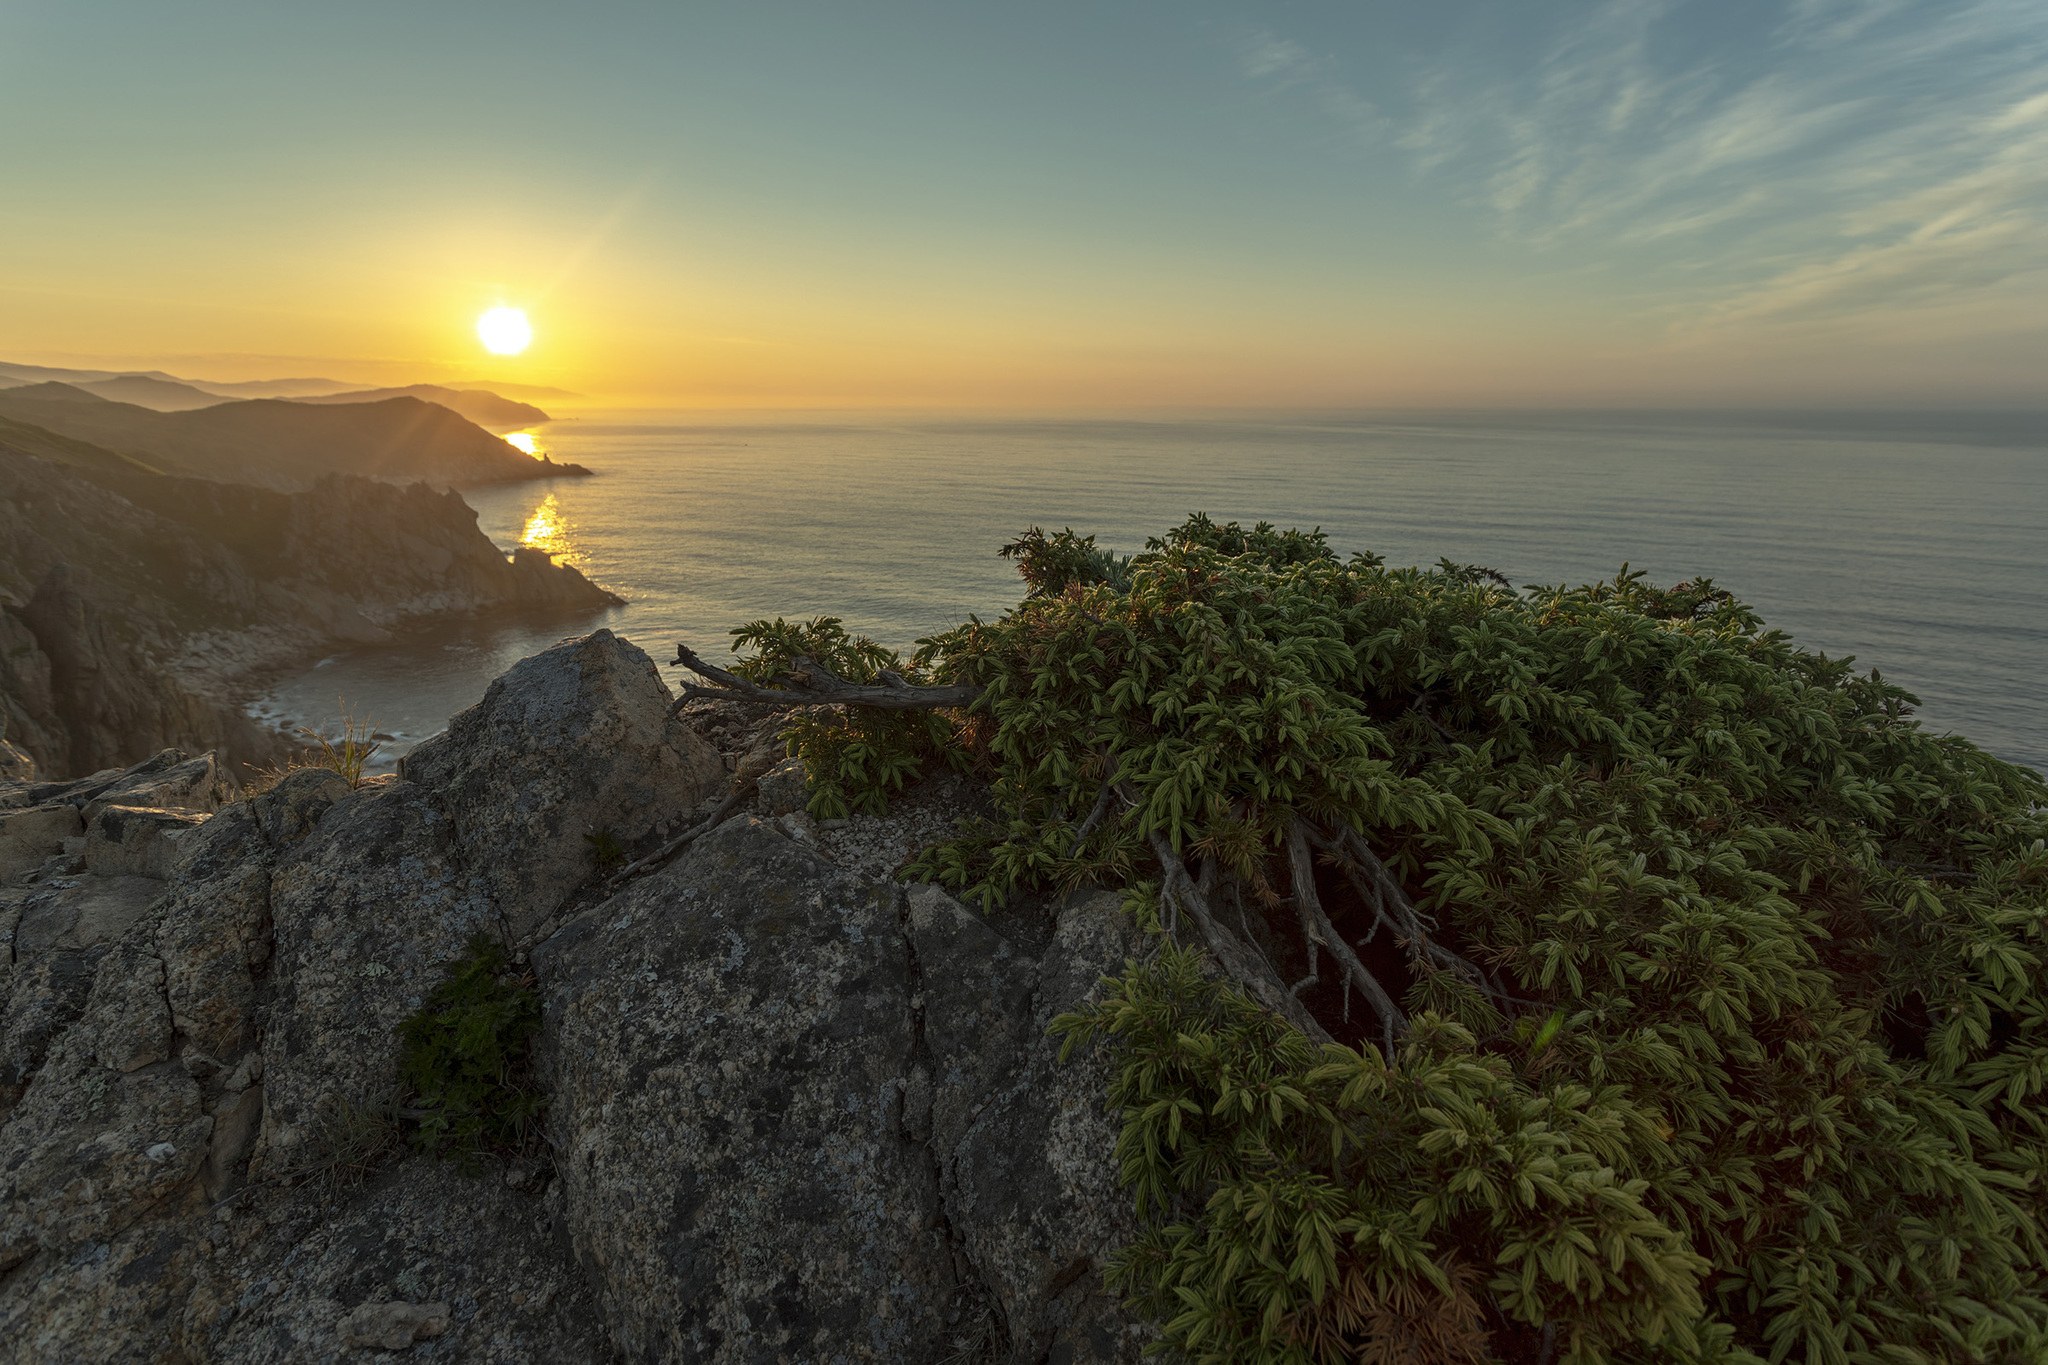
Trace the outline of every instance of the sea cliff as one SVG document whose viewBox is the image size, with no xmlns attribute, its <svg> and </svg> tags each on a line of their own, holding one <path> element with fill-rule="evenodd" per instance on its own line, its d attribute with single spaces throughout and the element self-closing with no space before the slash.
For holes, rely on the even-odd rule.
<svg viewBox="0 0 2048 1365">
<path fill-rule="evenodd" d="M 25 752 L 45 775 L 84 774 L 127 764 L 165 747 L 217 751 L 231 766 L 270 762 L 290 746 L 248 720 L 241 707 L 270 675 L 339 647 L 378 642 L 452 613 L 512 610 L 590 613 L 620 600 L 537 551 L 522 549 L 509 560 L 478 530 L 474 513 L 457 494 L 331 474 L 301 493 L 160 475 L 108 458 L 97 465 L 62 463 L 0 443 L 0 739 Z"/>
</svg>

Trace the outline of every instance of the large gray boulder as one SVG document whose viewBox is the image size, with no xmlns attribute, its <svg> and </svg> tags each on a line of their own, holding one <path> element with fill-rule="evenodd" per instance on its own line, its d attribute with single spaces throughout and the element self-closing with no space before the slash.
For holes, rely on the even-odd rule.
<svg viewBox="0 0 2048 1365">
<path fill-rule="evenodd" d="M 135 876 L 162 881 L 168 877 L 178 854 L 178 841 L 207 818 L 194 811 L 107 804 L 100 806 L 85 829 L 83 855 L 85 871 L 100 877 Z"/>
<path fill-rule="evenodd" d="M 516 939 L 532 931 L 594 870 L 590 834 L 605 829 L 625 848 L 670 827 L 727 784 L 720 755 L 679 720 L 668 718 L 671 695 L 644 650 L 604 629 L 523 660 L 492 684 L 482 701 L 453 718 L 447 731 L 414 749 L 403 765 L 405 779 L 434 794 L 488 882 Z"/>
<path fill-rule="evenodd" d="M 177 749 L 165 749 L 126 771 L 95 794 L 83 813 L 89 822 L 101 807 L 112 805 L 128 807 L 173 809 L 183 811 L 212 812 L 218 808 L 226 794 L 227 780 L 221 772 L 213 752 L 190 756 Z"/>
<path fill-rule="evenodd" d="M 1105 1110 L 1107 1062 L 1091 1052 L 1060 1063 L 1052 1019 L 1100 995 L 1101 981 L 1141 950 L 1140 936 L 1112 892 L 1076 896 L 1060 907 L 1051 942 L 1038 954 L 1028 954 L 937 887 L 908 888 L 908 934 L 921 982 L 925 1075 L 914 1070 L 907 1090 L 906 1120 L 935 1154 L 949 1224 L 995 1298 L 1015 1360 L 1135 1361 L 1150 1336 L 1102 1286 L 1105 1255 L 1137 1235 L 1131 1197 L 1120 1187 L 1116 1145 L 1121 1124 Z"/>
<path fill-rule="evenodd" d="M 55 876 L 40 884 L 0 892 L 0 946 L 4 946 L 6 999 L 0 1006 L 0 1120 L 5 1120 L 53 1048 L 82 1013 L 104 954 L 146 916 L 163 889 L 162 882 L 138 877 Z"/>
<path fill-rule="evenodd" d="M 568 1224 L 579 1255 L 598 1279 L 605 1322 L 627 1360 L 950 1360 L 988 1349 L 1026 1360 L 1136 1361 L 1147 1336 L 1101 1293 L 1101 1258 L 1131 1235 L 1128 1197 L 1116 1186 L 1113 1127 L 1101 1111 L 1103 1073 L 1091 1062 L 1061 1071 L 1043 1027 L 1121 963 L 1128 944 L 1111 900 L 1070 904 L 1045 958 L 1017 948 L 941 893 L 843 873 L 771 824 L 742 818 L 703 838 L 672 871 L 649 878 L 562 930 L 533 953 L 544 991 L 544 1067 Z M 1028 1113 L 1048 1086 L 1050 1113 Z"/>
<path fill-rule="evenodd" d="M 0 882 L 10 881 L 60 852 L 66 839 L 79 837 L 84 830 L 79 810 L 71 804 L 57 802 L 11 811 L 0 811 Z"/>
<path fill-rule="evenodd" d="M 44 1062 L 0 1132 L 0 1274 L 43 1249 L 61 1255 L 110 1239 L 157 1202 L 184 1190 L 207 1155 L 212 1119 L 203 1112 L 199 1087 L 169 1056 L 172 1026 L 162 992 L 162 965 L 144 947 L 130 941 L 102 956 L 85 1010 Z"/>
<path fill-rule="evenodd" d="M 225 1068 L 253 1045 L 260 978 L 272 959 L 271 886 L 274 863 L 308 835 L 325 813 L 351 789 L 338 775 L 318 768 L 293 772 L 253 801 L 230 806 L 182 838 L 155 930 L 156 946 L 166 968 L 166 991 L 175 1024 L 192 1051 Z"/>
</svg>

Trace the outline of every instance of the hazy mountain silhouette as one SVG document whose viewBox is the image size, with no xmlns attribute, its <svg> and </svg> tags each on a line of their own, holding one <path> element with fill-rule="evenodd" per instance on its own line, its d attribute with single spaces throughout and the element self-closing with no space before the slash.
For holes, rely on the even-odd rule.
<svg viewBox="0 0 2048 1365">
<path fill-rule="evenodd" d="M 244 399 L 261 398 L 295 398 L 333 394 L 359 389 L 360 384 L 315 377 L 302 377 L 273 380 L 225 382 L 184 378 L 179 381 L 221 396 Z"/>
<path fill-rule="evenodd" d="M 51 381 L 80 385 L 137 377 L 184 385 L 203 392 L 236 399 L 321 397 L 363 391 L 362 383 L 310 377 L 249 381 L 214 381 L 178 376 L 159 371 L 99 370 L 39 366 L 0 360 L 0 391 L 10 386 Z M 574 400 L 582 395 L 558 388 L 487 380 L 436 386 L 463 393 L 486 392 L 518 400 Z"/>
<path fill-rule="evenodd" d="M 550 420 L 548 414 L 540 408 L 506 398 L 485 390 L 458 390 L 430 384 L 346 392 L 332 395 L 300 397 L 292 401 L 314 404 L 342 404 L 380 401 L 395 397 L 411 397 L 439 404 L 479 424 L 497 426 L 522 426 Z"/>
<path fill-rule="evenodd" d="M 105 399 L 73 385 L 45 383 L 0 390 L 0 416 L 31 424 L 55 435 L 89 443 L 151 467 L 286 489 L 303 488 L 327 473 L 353 473 L 386 480 L 422 480 L 444 486 L 494 483 L 585 473 L 581 467 L 536 460 L 443 406 L 412 397 L 330 405 L 274 400 L 228 402 L 181 412 L 161 412 Z"/>
<path fill-rule="evenodd" d="M 9 401 L 26 401 L 52 403 L 100 404 L 112 401 L 76 385 L 54 381 L 47 381 L 39 383 L 25 384 L 2 391 Z"/>
<path fill-rule="evenodd" d="M 227 399 L 184 383 L 163 380 L 139 372 L 108 380 L 78 382 L 73 386 L 108 400 L 146 407 L 156 411 L 181 411 L 218 405 Z"/>
<path fill-rule="evenodd" d="M 0 381 L 11 381 L 16 384 L 52 381 L 70 383 L 104 381 L 135 374 L 169 382 L 184 382 L 174 376 L 158 371 L 139 372 L 127 370 L 93 370 L 38 366 L 0 361 Z"/>
<path fill-rule="evenodd" d="M 38 426 L 0 416 L 0 445 L 88 473 L 121 474 L 136 472 L 155 474 L 184 472 L 163 462 L 151 462 L 116 453 L 80 440 L 60 435 Z"/>
</svg>

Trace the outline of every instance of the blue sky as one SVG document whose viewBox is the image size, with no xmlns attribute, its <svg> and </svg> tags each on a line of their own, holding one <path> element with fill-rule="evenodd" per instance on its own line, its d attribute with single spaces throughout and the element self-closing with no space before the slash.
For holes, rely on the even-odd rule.
<svg viewBox="0 0 2048 1365">
<path fill-rule="evenodd" d="M 467 324 L 494 301 L 528 308 L 539 336 L 518 377 L 599 392 L 718 404 L 791 402 L 1086 407 L 1198 404 L 2040 402 L 2048 368 L 2048 5 L 2036 3 L 1392 4 L 323 6 L 9 1 L 0 11 L 0 144 L 11 192 L 0 201 L 0 359 L 152 365 L 231 377 L 317 370 L 373 380 L 504 371 L 476 354 Z"/>
</svg>

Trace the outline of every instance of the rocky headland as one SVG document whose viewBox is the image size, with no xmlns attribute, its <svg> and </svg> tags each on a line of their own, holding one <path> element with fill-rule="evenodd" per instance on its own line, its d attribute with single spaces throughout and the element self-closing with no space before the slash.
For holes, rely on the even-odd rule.
<svg viewBox="0 0 2048 1365">
<path fill-rule="evenodd" d="M 442 404 L 404 391 L 375 401 L 347 401 L 325 405 L 281 398 L 233 401 L 182 411 L 159 411 L 132 403 L 113 401 L 77 386 L 54 381 L 0 390 L 0 417 L 116 452 L 163 473 L 198 476 L 289 491 L 306 490 L 328 475 L 340 473 L 398 482 L 423 481 L 438 487 L 467 486 L 589 474 L 584 467 L 531 456 Z"/>
<path fill-rule="evenodd" d="M 1136 1362 L 1150 1335 L 1102 1290 L 1102 1258 L 1132 1234 L 1100 1057 L 1058 1062 L 1046 1027 L 1140 948 L 1113 895 L 1088 892 L 983 919 L 934 887 L 896 882 L 891 870 L 981 799 L 961 777 L 918 789 L 889 816 L 816 823 L 802 812 L 802 768 L 779 754 L 780 715 L 730 703 L 694 703 L 679 714 L 647 654 L 603 629 L 522 661 L 390 777 L 352 787 L 325 770 L 299 770 L 253 800 L 233 801 L 213 757 L 171 753 L 85 782 L 0 788 L 0 1038 L 0 1360 L 323 1362 L 407 1357 L 452 1362 L 748 1361 Z M 543 1140 L 476 1173 L 404 1149 L 398 1030 L 480 934 L 526 975 L 541 1016 L 533 1060 Z M 616 867 L 708 824 L 672 861 L 625 874 Z"/>
<path fill-rule="evenodd" d="M 123 766 L 166 747 L 213 752 L 232 770 L 276 761 L 292 744 L 248 720 L 242 706 L 275 674 L 345 646 L 375 643 L 457 613 L 513 611 L 588 615 L 619 600 L 541 552 L 522 548 L 510 560 L 477 528 L 475 514 L 456 493 L 333 474 L 298 492 L 159 474 L 121 455 L 31 428 L 0 429 L 0 745 L 0 762 L 32 761 L 43 775 L 81 775 Z"/>
</svg>

